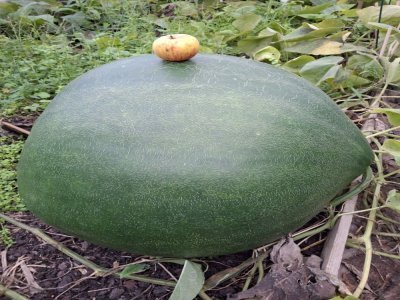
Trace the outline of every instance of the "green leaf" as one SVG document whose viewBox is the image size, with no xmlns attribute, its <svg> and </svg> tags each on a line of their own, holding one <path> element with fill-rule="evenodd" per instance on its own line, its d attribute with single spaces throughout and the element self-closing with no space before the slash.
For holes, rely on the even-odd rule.
<svg viewBox="0 0 400 300">
<path fill-rule="evenodd" d="M 386 204 L 385 206 L 395 210 L 398 212 L 400 212 L 400 193 L 393 189 L 394 190 L 389 191 L 386 202 Z"/>
<path fill-rule="evenodd" d="M 334 5 L 323 10 L 322 13 L 326 15 L 330 15 L 336 12 L 340 12 L 347 11 L 351 8 L 354 7 L 355 4 L 348 4 L 343 3 L 339 4 L 334 4 Z"/>
<path fill-rule="evenodd" d="M 275 31 L 281 34 L 284 34 L 286 30 L 282 25 L 274 21 L 274 22 L 269 23 L 269 28 L 270 28 Z"/>
<path fill-rule="evenodd" d="M 46 14 L 42 14 L 44 15 L 30 16 L 25 17 L 30 20 L 35 22 L 36 24 L 41 25 L 45 23 L 53 24 L 54 22 L 54 17 L 52 15 Z"/>
<path fill-rule="evenodd" d="M 233 22 L 232 25 L 242 33 L 248 32 L 254 29 L 262 19 L 261 16 L 254 14 L 248 14 L 240 17 Z"/>
<path fill-rule="evenodd" d="M 320 38 L 324 37 L 332 33 L 339 31 L 344 25 L 342 21 L 335 19 L 330 20 L 325 20 L 319 23 L 313 24 L 305 23 L 300 27 L 288 34 L 283 37 L 282 40 L 287 42 L 291 42 L 302 41 L 311 39 Z"/>
<path fill-rule="evenodd" d="M 315 58 L 311 56 L 305 55 L 301 55 L 289 61 L 282 65 L 282 69 L 283 68 L 293 73 L 298 74 L 299 74 L 301 68 L 306 64 L 310 62 L 315 60 Z"/>
<path fill-rule="evenodd" d="M 116 47 L 121 46 L 121 42 L 120 39 L 112 37 L 104 36 L 98 38 L 97 37 L 95 41 L 97 46 L 100 50 L 103 50 L 109 47 Z"/>
<path fill-rule="evenodd" d="M 390 84 L 400 82 L 400 59 L 399 57 L 394 60 L 390 63 L 389 58 L 383 56 L 380 60 L 385 70 L 385 75 L 386 83 Z"/>
<path fill-rule="evenodd" d="M 382 113 L 386 114 L 391 125 L 395 127 L 400 126 L 400 109 L 395 109 L 381 108 L 377 108 L 370 111 L 373 113 Z"/>
<path fill-rule="evenodd" d="M 335 41 L 328 39 L 320 39 L 318 40 L 301 42 L 289 47 L 283 49 L 288 52 L 292 52 L 305 54 L 320 55 L 335 55 L 344 53 L 348 52 L 361 51 L 368 51 L 364 47 L 356 46 L 352 44 L 345 44 Z"/>
<path fill-rule="evenodd" d="M 138 264 L 131 264 L 126 266 L 119 274 L 120 278 L 125 278 L 132 274 L 134 274 L 147 270 L 150 266 L 147 264 L 140 263 Z"/>
<path fill-rule="evenodd" d="M 315 6 L 323 4 L 332 2 L 332 0 L 311 0 L 310 2 Z"/>
<path fill-rule="evenodd" d="M 201 290 L 203 286 L 204 282 L 204 273 L 202 272 L 201 265 L 186 260 L 181 274 L 176 286 L 174 290 L 169 299 L 172 300 L 190 300 L 195 298 Z"/>
<path fill-rule="evenodd" d="M 181 15 L 187 17 L 195 17 L 198 15 L 198 11 L 199 11 L 196 5 L 193 3 L 186 1 L 177 1 L 173 4 L 176 5 L 178 15 Z"/>
<path fill-rule="evenodd" d="M 384 5 L 383 7 L 382 14 L 381 23 L 389 24 L 390 25 L 397 26 L 400 20 L 400 6 L 394 5 Z M 358 16 L 360 21 L 365 24 L 367 24 L 370 22 L 378 22 L 379 18 L 379 14 L 380 8 L 379 6 L 371 6 L 357 11 Z"/>
<path fill-rule="evenodd" d="M 240 40 L 237 45 L 239 50 L 245 53 L 250 56 L 252 56 L 258 51 L 270 45 L 275 39 L 275 37 L 273 36 L 259 37 L 249 36 L 244 39 Z"/>
<path fill-rule="evenodd" d="M 262 30 L 258 33 L 257 37 L 272 37 L 277 35 L 279 33 L 276 30 L 272 29 L 269 27 L 266 28 Z"/>
<path fill-rule="evenodd" d="M 338 64 L 344 60 L 344 58 L 335 56 L 331 56 L 327 57 L 324 57 L 314 61 L 309 62 L 302 67 L 300 71 L 300 75 L 306 79 L 317 85 L 321 84 L 325 80 L 330 78 L 334 79 L 340 67 Z"/>
<path fill-rule="evenodd" d="M 302 16 L 300 15 L 318 14 L 329 7 L 330 7 L 335 4 L 334 3 L 333 1 L 328 1 L 330 2 L 325 3 L 315 6 L 308 6 L 301 10 L 295 13 L 295 15 Z"/>
<path fill-rule="evenodd" d="M 347 68 L 354 71 L 360 76 L 364 78 L 382 79 L 384 72 L 383 66 L 378 62 L 375 56 L 364 55 L 360 54 L 357 54 L 350 57 L 347 63 Z"/>
<path fill-rule="evenodd" d="M 387 24 L 374 22 L 368 22 L 367 25 L 368 28 L 374 29 L 378 29 L 384 31 L 382 32 L 386 32 L 389 28 L 390 29 L 394 32 L 400 32 L 400 30 L 393 26 Z"/>
<path fill-rule="evenodd" d="M 361 100 L 348 100 L 343 102 L 338 105 L 341 109 L 347 109 L 355 106 L 359 106 L 368 107 L 369 103 L 367 101 Z"/>
<path fill-rule="evenodd" d="M 7 15 L 16 11 L 17 11 L 19 6 L 17 4 L 9 2 L 0 2 L 0 17 L 2 17 L 7 16 Z"/>
<path fill-rule="evenodd" d="M 353 74 L 348 74 L 348 76 L 347 76 L 341 80 L 338 80 L 338 78 L 335 78 L 335 80 L 339 81 L 342 87 L 347 88 L 354 87 L 358 87 L 367 85 L 371 83 L 371 81 L 369 80 Z"/>
<path fill-rule="evenodd" d="M 254 59 L 258 61 L 262 61 L 271 63 L 272 64 L 278 64 L 281 55 L 279 51 L 275 48 L 271 46 L 268 46 L 258 51 L 254 54 Z"/>
<path fill-rule="evenodd" d="M 50 98 L 50 94 L 49 94 L 46 92 L 40 92 L 38 93 L 37 93 L 33 95 L 35 98 L 46 99 Z"/>
<path fill-rule="evenodd" d="M 393 156 L 397 164 L 400 166 L 400 142 L 399 140 L 389 139 L 385 141 L 382 147 L 383 149 Z"/>
<path fill-rule="evenodd" d="M 65 22 L 70 24 L 75 27 L 83 27 L 88 26 L 91 24 L 90 21 L 87 20 L 86 15 L 82 12 L 78 11 L 80 12 L 73 13 L 75 14 L 68 15 L 61 17 Z"/>
<path fill-rule="evenodd" d="M 351 34 L 351 32 L 349 31 L 339 31 L 329 36 L 329 39 L 335 41 L 339 42 L 344 43 Z"/>
</svg>

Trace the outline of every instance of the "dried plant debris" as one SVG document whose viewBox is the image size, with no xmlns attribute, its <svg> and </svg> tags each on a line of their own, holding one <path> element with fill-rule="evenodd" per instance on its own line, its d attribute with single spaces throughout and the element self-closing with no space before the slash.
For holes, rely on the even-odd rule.
<svg viewBox="0 0 400 300">
<path fill-rule="evenodd" d="M 331 275 L 326 273 L 320 268 L 322 259 L 314 255 L 304 258 L 299 247 L 291 238 L 287 238 L 280 241 L 273 249 L 271 253 L 271 260 L 273 263 L 268 274 L 263 279 L 260 283 L 248 290 L 230 296 L 228 299 L 232 300 L 247 299 L 255 299 L 259 300 L 274 299 L 300 300 L 305 299 L 328 299 L 335 296 L 336 291 L 340 284 L 339 280 Z"/>
<path fill-rule="evenodd" d="M 363 300 L 376 299 L 399 299 L 400 291 L 400 261 L 395 260 L 388 258 L 375 255 L 372 257 L 371 269 L 369 274 L 368 283 L 362 297 Z M 358 284 L 359 277 L 361 276 L 364 262 L 364 254 L 362 251 L 354 249 L 346 249 L 344 254 L 342 266 L 340 270 L 340 277 L 347 286 L 352 290 L 354 290 Z"/>
</svg>

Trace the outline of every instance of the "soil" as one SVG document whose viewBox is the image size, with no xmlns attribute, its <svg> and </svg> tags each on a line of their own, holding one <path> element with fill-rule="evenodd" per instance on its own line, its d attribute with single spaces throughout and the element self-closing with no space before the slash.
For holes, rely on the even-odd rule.
<svg viewBox="0 0 400 300">
<path fill-rule="evenodd" d="M 1 261 L 0 282 L 7 287 L 24 295 L 33 300 L 40 299 L 142 299 L 147 300 L 168 299 L 173 288 L 127 279 L 122 279 L 112 275 L 104 276 L 95 276 L 92 270 L 75 261 L 52 246 L 44 242 L 32 234 L 13 225 L 7 224 L 15 244 L 6 249 L 4 245 L 0 245 Z M 146 259 L 150 259 L 150 268 L 140 275 L 174 281 L 173 277 L 178 278 L 183 266 L 178 264 L 165 262 L 160 265 L 150 258 L 112 250 L 94 245 L 85 241 L 63 234 L 43 223 L 28 212 L 9 214 L 9 216 L 32 227 L 39 228 L 45 233 L 65 246 L 100 266 L 112 269 L 121 269 L 124 265 Z M 400 293 L 400 261 L 374 255 L 368 285 L 361 299 L 382 299 L 395 300 Z M 346 249 L 341 272 L 341 279 L 350 290 L 354 290 L 357 286 L 364 262 L 364 252 L 353 249 Z M 252 256 L 252 251 L 247 251 L 242 253 L 201 260 L 203 268 L 207 267 L 206 278 L 222 270 L 240 265 L 244 261 Z M 207 291 L 207 295 L 215 299 L 223 299 L 241 292 L 249 271 L 247 269 L 233 279 L 227 281 L 213 290 Z M 374 238 L 373 243 L 375 249 L 395 254 L 399 251 L 398 240 L 382 236 L 380 239 Z M 323 244 L 318 242 L 325 238 L 323 234 L 321 237 L 314 237 L 305 243 L 301 244 L 303 256 L 319 255 Z M 356 217 L 352 229 L 354 234 L 364 225 L 365 219 Z M 400 216 L 387 209 L 385 215 L 400 221 Z M 376 230 L 384 231 L 385 223 L 377 225 Z M 265 265 L 271 265 L 271 261 L 265 260 Z M 311 223 L 323 216 L 317 216 Z"/>
<path fill-rule="evenodd" d="M 47 244 L 28 232 L 12 225 L 6 225 L 10 230 L 15 243 L 6 250 L 4 246 L 0 246 L 0 250 L 6 258 L 6 263 L 1 266 L 1 282 L 16 291 L 27 296 L 31 299 L 116 299 L 168 299 L 173 289 L 169 287 L 160 286 L 132 280 L 120 279 L 111 275 L 103 277 L 94 277 L 91 270 L 76 262 L 53 247 Z M 30 226 L 39 228 L 54 239 L 81 255 L 102 267 L 113 268 L 143 259 L 143 256 L 138 256 L 93 245 L 89 243 L 63 234 L 44 224 L 28 212 L 14 214 L 10 216 Z M 247 251 L 242 253 L 219 257 L 215 260 L 211 259 L 206 260 L 208 269 L 205 274 L 206 278 L 229 267 L 237 266 L 252 255 L 252 251 Z M 242 284 L 236 284 L 236 281 L 231 281 L 216 290 L 207 292 L 210 297 L 221 299 L 225 299 L 227 294 L 233 294 L 241 291 Z M 150 277 L 171 280 L 171 276 L 159 265 L 150 263 L 151 268 L 142 274 Z M 180 264 L 168 263 L 162 263 L 174 277 L 178 278 L 182 268 Z M 23 264 L 28 268 L 33 278 L 23 272 Z"/>
</svg>

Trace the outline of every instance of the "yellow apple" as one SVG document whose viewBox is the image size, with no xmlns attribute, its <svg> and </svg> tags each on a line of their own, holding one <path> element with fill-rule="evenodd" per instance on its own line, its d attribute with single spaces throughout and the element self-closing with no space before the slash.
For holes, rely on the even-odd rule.
<svg viewBox="0 0 400 300">
<path fill-rule="evenodd" d="M 160 37 L 154 41 L 152 47 L 154 54 L 155 54 L 162 59 L 169 61 L 184 61 L 190 59 L 198 53 L 200 45 L 197 39 L 191 35 L 185 34 L 171 34 L 164 36 Z"/>
</svg>

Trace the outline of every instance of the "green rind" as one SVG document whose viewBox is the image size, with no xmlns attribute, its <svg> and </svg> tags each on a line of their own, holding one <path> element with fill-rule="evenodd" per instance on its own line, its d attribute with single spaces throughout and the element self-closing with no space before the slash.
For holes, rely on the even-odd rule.
<svg viewBox="0 0 400 300">
<path fill-rule="evenodd" d="M 151 55 L 143 55 L 107 64 L 85 74 L 72 82 L 52 102 L 36 123 L 23 151 L 18 171 L 19 191 L 27 206 L 47 223 L 94 243 L 142 254 L 181 257 L 211 256 L 236 252 L 260 246 L 301 226 L 319 211 L 370 164 L 373 156 L 370 147 L 360 132 L 325 94 L 300 78 L 268 65 L 239 58 L 217 55 L 199 55 L 189 61 L 181 63 L 164 62 Z"/>
</svg>

